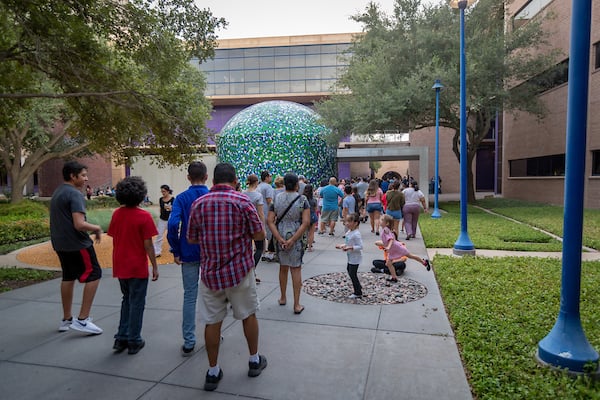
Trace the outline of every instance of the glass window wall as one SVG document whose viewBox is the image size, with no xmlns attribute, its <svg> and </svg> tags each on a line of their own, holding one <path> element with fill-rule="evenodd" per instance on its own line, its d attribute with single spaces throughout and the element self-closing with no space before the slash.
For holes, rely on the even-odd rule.
<svg viewBox="0 0 600 400">
<path fill-rule="evenodd" d="M 189 61 L 192 65 L 204 72 L 207 78 L 206 95 L 232 95 L 319 92 L 330 92 L 332 84 L 339 79 L 349 62 L 347 52 L 351 44 L 300 45 L 234 49 L 215 49 L 215 58 L 199 64 L 197 59 Z"/>
</svg>

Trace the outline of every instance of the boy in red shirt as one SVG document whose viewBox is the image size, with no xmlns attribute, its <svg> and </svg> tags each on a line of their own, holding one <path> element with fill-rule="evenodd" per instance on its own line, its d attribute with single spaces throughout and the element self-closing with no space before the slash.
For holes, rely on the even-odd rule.
<svg viewBox="0 0 600 400">
<path fill-rule="evenodd" d="M 146 183 L 139 177 L 127 177 L 119 182 L 116 187 L 116 199 L 122 206 L 114 211 L 107 233 L 113 238 L 113 277 L 118 278 L 123 297 L 121 307 L 120 321 L 113 348 L 118 353 L 128 348 L 128 354 L 136 354 L 144 347 L 145 343 L 141 336 L 141 332 L 149 274 L 148 267 L 148 257 L 152 265 L 152 280 L 156 281 L 159 276 L 152 239 L 158 233 L 150 213 L 140 208 L 139 204 L 143 201 L 147 193 Z"/>
</svg>

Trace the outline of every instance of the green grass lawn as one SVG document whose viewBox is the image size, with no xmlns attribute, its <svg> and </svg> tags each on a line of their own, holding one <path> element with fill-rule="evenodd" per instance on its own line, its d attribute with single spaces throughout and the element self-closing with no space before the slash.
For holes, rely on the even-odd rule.
<svg viewBox="0 0 600 400">
<path fill-rule="evenodd" d="M 573 378 L 539 365 L 535 359 L 538 343 L 550 332 L 557 318 L 560 302 L 562 264 L 561 260 L 523 257 L 509 257 L 497 258 L 436 256 L 434 260 L 435 272 L 473 392 L 478 399 L 600 399 L 600 383 L 584 378 Z M 529 227 L 469 206 L 468 211 L 468 231 L 476 249 L 494 249 L 532 251 L 562 251 L 562 244 L 549 236 Z M 477 204 L 495 212 L 562 236 L 563 208 L 501 199 L 485 199 Z M 596 350 L 600 349 L 600 293 L 597 288 L 600 277 L 600 261 L 582 263 L 581 286 L 581 321 L 589 341 Z M 460 212 L 458 202 L 441 203 L 442 219 L 433 219 L 427 214 L 422 214 L 419 222 L 427 248 L 452 248 L 460 231 Z M 586 209 L 583 229 L 584 245 L 599 249 L 600 212 Z"/>
<path fill-rule="evenodd" d="M 550 332 L 558 314 L 560 298 L 561 264 L 560 260 L 518 257 L 492 258 L 436 256 L 434 262 L 436 276 L 468 375 L 469 382 L 477 399 L 600 399 L 600 383 L 581 378 L 575 379 L 540 366 L 535 359 L 538 342 Z M 600 277 L 600 261 L 582 263 L 581 320 L 588 339 L 595 349 L 600 349 L 600 293 L 597 288 Z"/>
<path fill-rule="evenodd" d="M 496 198 L 489 198 L 478 201 L 477 204 L 500 214 L 505 215 L 552 233 L 558 236 L 562 237 L 563 231 L 564 207 L 560 206 L 553 206 L 516 200 Z M 594 210 L 588 209 L 584 210 L 583 233 L 583 245 L 600 250 L 600 210 Z"/>
<path fill-rule="evenodd" d="M 555 239 L 526 225 L 513 222 L 502 217 L 488 213 L 478 208 L 468 206 L 468 231 L 471 239 L 477 249 L 487 249 L 525 251 L 545 251 L 556 252 L 562 250 L 562 243 Z M 427 248 L 452 248 L 457 239 L 461 228 L 459 202 L 450 202 L 439 205 L 442 212 L 442 217 L 438 219 L 431 218 L 429 214 L 420 214 L 419 223 Z"/>
</svg>

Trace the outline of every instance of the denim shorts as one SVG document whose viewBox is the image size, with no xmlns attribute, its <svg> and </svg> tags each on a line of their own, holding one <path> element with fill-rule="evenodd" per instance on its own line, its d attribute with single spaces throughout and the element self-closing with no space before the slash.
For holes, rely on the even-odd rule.
<svg viewBox="0 0 600 400">
<path fill-rule="evenodd" d="M 386 214 L 392 216 L 394 220 L 401 220 L 402 218 L 402 211 L 400 210 L 388 210 L 390 209 L 386 210 Z"/>
<path fill-rule="evenodd" d="M 380 212 L 380 214 L 383 210 L 381 204 L 382 203 L 367 203 L 366 209 L 367 213 Z"/>
</svg>

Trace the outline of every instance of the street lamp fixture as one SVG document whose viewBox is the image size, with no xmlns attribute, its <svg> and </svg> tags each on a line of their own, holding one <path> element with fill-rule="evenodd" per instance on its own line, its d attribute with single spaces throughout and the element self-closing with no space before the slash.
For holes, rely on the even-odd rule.
<svg viewBox="0 0 600 400">
<path fill-rule="evenodd" d="M 434 190 L 434 210 L 432 214 L 431 213 L 431 218 L 442 218 L 438 206 L 439 182 L 439 103 L 440 91 L 445 87 L 441 83 L 440 79 L 436 79 L 432 89 L 434 89 L 436 93 L 436 122 L 435 139 L 436 137 L 435 146 L 435 167 Z"/>
<path fill-rule="evenodd" d="M 467 123 L 466 108 L 466 67 L 465 44 L 465 21 L 464 12 L 467 6 L 473 4 L 476 0 L 451 0 L 449 6 L 460 9 L 460 198 L 461 220 L 461 231 L 457 240 L 454 245 L 453 252 L 456 255 L 475 255 L 475 247 L 468 235 L 467 222 L 467 205 L 468 201 L 467 184 L 467 174 L 468 170 L 467 159 L 467 150 L 466 127 Z"/>
</svg>

